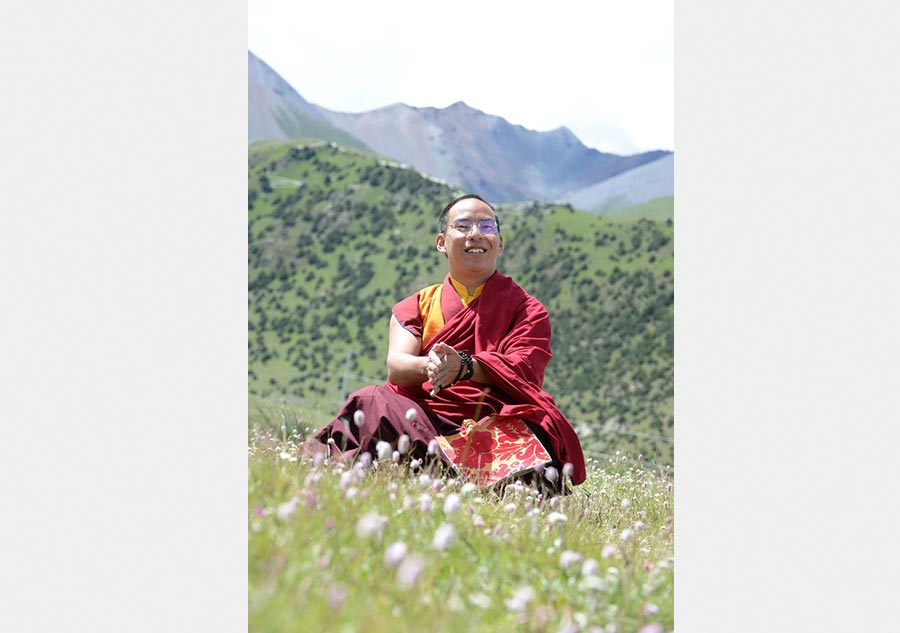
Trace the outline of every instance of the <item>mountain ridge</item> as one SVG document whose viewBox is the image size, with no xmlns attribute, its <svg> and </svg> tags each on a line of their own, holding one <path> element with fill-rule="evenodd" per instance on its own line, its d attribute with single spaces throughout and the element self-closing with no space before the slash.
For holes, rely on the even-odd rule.
<svg viewBox="0 0 900 633">
<path fill-rule="evenodd" d="M 286 81 L 273 69 L 248 50 L 248 134 L 249 142 L 268 139 L 281 140 L 296 138 L 319 138 L 364 150 L 369 149 L 366 144 L 344 131 L 332 125 Z"/>
<path fill-rule="evenodd" d="M 306 100 L 272 68 L 248 50 L 249 140 L 317 138 L 364 150 L 370 150 L 404 163 L 499 203 L 535 200 L 556 201 L 673 153 L 667 150 L 657 150 L 624 156 L 602 152 L 584 145 L 570 129 L 563 125 L 548 131 L 539 132 L 511 122 L 499 115 L 486 113 L 459 100 L 443 108 L 431 106 L 416 107 L 397 102 L 371 110 L 355 113 L 332 110 Z M 632 178 L 631 190 L 640 189 L 641 172 Z M 670 195 L 674 192 L 653 190 L 653 195 Z M 637 197 L 649 200 L 648 193 Z"/>
</svg>

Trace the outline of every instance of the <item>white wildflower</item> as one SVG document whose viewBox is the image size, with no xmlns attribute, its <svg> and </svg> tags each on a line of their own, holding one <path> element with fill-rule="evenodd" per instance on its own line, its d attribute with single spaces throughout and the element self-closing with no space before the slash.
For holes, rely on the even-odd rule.
<svg viewBox="0 0 900 633">
<path fill-rule="evenodd" d="M 414 554 L 405 557 L 398 567 L 396 579 L 399 585 L 407 588 L 413 586 L 418 580 L 425 566 L 425 558 L 419 554 Z"/>
<path fill-rule="evenodd" d="M 429 512 L 432 508 L 432 499 L 430 495 L 426 494 L 422 494 L 419 499 L 420 509 L 423 512 Z"/>
<path fill-rule="evenodd" d="M 547 519 L 549 523 L 554 524 L 567 521 L 567 517 L 565 514 L 558 512 L 552 512 L 548 515 Z"/>
<path fill-rule="evenodd" d="M 463 484 L 460 490 L 460 494 L 464 496 L 478 489 L 474 483 L 468 482 Z"/>
<path fill-rule="evenodd" d="M 627 498 L 623 498 L 620 505 L 622 509 L 626 510 L 630 508 L 631 504 L 631 501 Z"/>
<path fill-rule="evenodd" d="M 559 477 L 557 469 L 552 466 L 550 466 L 545 469 L 544 476 L 548 481 L 552 482 L 556 482 Z"/>
<path fill-rule="evenodd" d="M 510 513 L 515 511 L 517 507 L 515 503 L 508 503 L 503 508 L 505 512 Z"/>
<path fill-rule="evenodd" d="M 583 576 L 591 576 L 596 574 L 598 570 L 598 562 L 592 558 L 587 558 L 582 565 L 581 572 Z"/>
<path fill-rule="evenodd" d="M 401 434 L 398 439 L 397 449 L 402 456 L 408 453 L 410 448 L 410 440 L 409 436 L 405 434 Z"/>
<path fill-rule="evenodd" d="M 563 467 L 563 471 L 562 472 L 564 477 L 571 479 L 574 469 L 573 465 L 567 462 Z"/>
<path fill-rule="evenodd" d="M 358 520 L 356 528 L 358 536 L 364 538 L 373 537 L 380 542 L 384 528 L 388 521 L 387 518 L 371 511 Z"/>
<path fill-rule="evenodd" d="M 535 596 L 535 590 L 529 586 L 518 588 L 513 596 L 505 601 L 506 608 L 512 612 L 522 612 L 526 610 L 528 605 Z"/>
<path fill-rule="evenodd" d="M 277 515 L 280 520 L 286 521 L 292 518 L 296 511 L 299 501 L 299 497 L 295 496 L 290 499 L 290 500 L 279 505 L 277 511 Z"/>
<path fill-rule="evenodd" d="M 437 440 L 433 439 L 429 442 L 427 451 L 429 455 L 434 455 L 438 454 L 439 450 L 439 444 Z"/>
<path fill-rule="evenodd" d="M 478 592 L 469 595 L 468 599 L 471 604 L 482 609 L 488 609 L 491 605 L 491 598 L 483 592 Z"/>
<path fill-rule="evenodd" d="M 360 428 L 364 426 L 365 422 L 365 413 L 361 410 L 356 410 L 353 415 L 353 420 L 355 425 Z"/>
<path fill-rule="evenodd" d="M 382 440 L 377 442 L 376 447 L 376 452 L 378 460 L 385 460 L 391 458 L 392 449 L 391 445 L 387 442 Z"/>
<path fill-rule="evenodd" d="M 630 528 L 625 528 L 620 535 L 620 540 L 627 541 L 631 539 L 635 532 Z"/>
<path fill-rule="evenodd" d="M 581 580 L 582 588 L 600 591 L 605 590 L 607 586 L 606 580 L 595 575 L 587 575 Z"/>
<path fill-rule="evenodd" d="M 416 420 L 417 416 L 417 411 L 413 408 L 411 408 L 406 411 L 405 417 L 407 421 L 411 423 Z"/>
<path fill-rule="evenodd" d="M 391 567 L 395 567 L 400 564 L 406 555 L 407 551 L 407 547 L 405 543 L 397 541 L 391 544 L 385 551 L 384 560 L 385 564 Z"/>
<path fill-rule="evenodd" d="M 459 495 L 455 493 L 451 493 L 446 497 L 443 508 L 444 515 L 450 515 L 460 510 L 460 499 Z"/>
<path fill-rule="evenodd" d="M 442 551 L 448 549 L 455 541 L 455 530 L 452 524 L 444 523 L 435 532 L 432 543 L 434 548 Z"/>
</svg>

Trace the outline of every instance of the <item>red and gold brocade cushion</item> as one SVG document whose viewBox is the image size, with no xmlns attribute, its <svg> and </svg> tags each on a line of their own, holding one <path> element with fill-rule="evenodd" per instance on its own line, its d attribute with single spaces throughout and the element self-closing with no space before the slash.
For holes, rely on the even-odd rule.
<svg viewBox="0 0 900 633">
<path fill-rule="evenodd" d="M 448 436 L 436 436 L 443 455 L 453 466 L 461 477 L 482 487 L 488 487 L 518 474 L 529 472 L 539 465 L 548 465 L 551 461 L 550 454 L 534 434 L 520 418 L 508 416 L 487 416 L 476 422 L 470 419 L 464 421 L 459 433 Z"/>
</svg>

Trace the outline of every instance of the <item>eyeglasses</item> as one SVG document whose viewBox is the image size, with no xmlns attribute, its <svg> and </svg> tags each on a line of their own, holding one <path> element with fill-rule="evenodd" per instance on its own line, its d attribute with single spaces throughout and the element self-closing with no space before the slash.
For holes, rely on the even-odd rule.
<svg viewBox="0 0 900 633">
<path fill-rule="evenodd" d="M 493 219 L 483 219 L 473 223 L 471 220 L 459 219 L 451 227 L 464 235 L 468 235 L 476 225 L 482 234 L 494 234 L 498 233 L 498 227 L 497 222 Z"/>
</svg>

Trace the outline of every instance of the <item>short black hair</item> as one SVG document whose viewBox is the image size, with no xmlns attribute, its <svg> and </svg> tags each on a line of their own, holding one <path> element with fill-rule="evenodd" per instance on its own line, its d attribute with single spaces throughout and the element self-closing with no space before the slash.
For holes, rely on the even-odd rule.
<svg viewBox="0 0 900 633">
<path fill-rule="evenodd" d="M 488 206 L 492 212 L 497 225 L 497 232 L 500 233 L 500 221 L 495 208 L 487 201 L 477 194 L 465 194 L 455 198 L 444 207 L 439 217 L 439 233 L 445 233 L 447 228 L 447 218 L 449 211 L 454 205 L 460 201 L 471 198 L 479 200 Z"/>
</svg>

